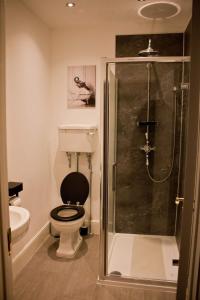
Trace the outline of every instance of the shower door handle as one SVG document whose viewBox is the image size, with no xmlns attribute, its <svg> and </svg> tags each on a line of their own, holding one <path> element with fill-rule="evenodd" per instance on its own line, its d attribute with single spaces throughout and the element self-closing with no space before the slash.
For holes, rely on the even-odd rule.
<svg viewBox="0 0 200 300">
<path fill-rule="evenodd" d="M 117 163 L 114 163 L 112 166 L 112 191 L 115 191 L 116 189 L 116 177 L 117 173 L 116 175 L 117 171 Z"/>
</svg>

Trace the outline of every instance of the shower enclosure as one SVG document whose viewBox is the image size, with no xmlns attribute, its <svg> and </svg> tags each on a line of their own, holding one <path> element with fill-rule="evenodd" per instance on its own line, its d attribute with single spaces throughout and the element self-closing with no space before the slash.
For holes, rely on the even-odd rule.
<svg viewBox="0 0 200 300">
<path fill-rule="evenodd" d="M 104 87 L 103 116 L 104 127 L 103 136 L 104 146 L 102 158 L 102 189 L 101 260 L 101 270 L 100 279 L 122 282 L 128 282 L 160 284 L 175 287 L 178 273 L 179 249 L 181 218 L 181 210 L 183 198 L 184 174 L 184 156 L 187 116 L 189 57 L 141 57 L 109 59 L 103 62 Z"/>
</svg>

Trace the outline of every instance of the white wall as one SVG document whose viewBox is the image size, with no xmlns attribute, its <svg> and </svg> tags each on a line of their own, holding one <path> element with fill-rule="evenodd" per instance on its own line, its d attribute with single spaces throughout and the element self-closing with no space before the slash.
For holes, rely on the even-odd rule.
<svg viewBox="0 0 200 300">
<path fill-rule="evenodd" d="M 8 0 L 6 10 L 6 53 L 7 57 L 6 61 L 7 81 L 6 87 L 7 95 L 7 135 L 8 157 L 8 171 L 9 181 L 18 181 L 23 182 L 24 190 L 20 195 L 22 200 L 22 206 L 26 208 L 30 211 L 31 217 L 30 227 L 28 232 L 23 239 L 13 246 L 13 258 L 26 244 L 44 225 L 48 219 L 50 208 L 50 171 L 49 138 L 50 104 L 49 89 L 50 67 L 50 33 L 47 27 L 32 13 L 22 5 L 20 1 Z"/>
</svg>

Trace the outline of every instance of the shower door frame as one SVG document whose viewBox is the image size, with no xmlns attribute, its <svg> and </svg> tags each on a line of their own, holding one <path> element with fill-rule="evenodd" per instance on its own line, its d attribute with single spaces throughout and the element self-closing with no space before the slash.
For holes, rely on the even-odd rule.
<svg viewBox="0 0 200 300">
<path fill-rule="evenodd" d="M 162 63 L 190 62 L 190 56 L 165 56 L 161 57 L 136 57 L 114 58 L 102 58 L 101 67 L 101 126 L 99 127 L 104 128 L 100 134 L 101 142 L 101 198 L 101 206 L 100 229 L 100 259 L 99 274 L 98 283 L 108 285 L 126 286 L 147 288 L 148 289 L 153 287 L 160 290 L 171 293 L 176 293 L 177 283 L 169 281 L 157 280 L 134 278 L 116 277 L 118 276 L 108 275 L 106 274 L 107 262 L 107 230 L 108 220 L 107 216 L 108 204 L 108 162 L 109 136 L 108 137 L 109 130 L 108 126 L 109 122 L 109 104 L 107 100 L 109 95 L 108 76 L 108 70 L 109 64 L 114 63 L 136 63 L 155 62 Z"/>
</svg>

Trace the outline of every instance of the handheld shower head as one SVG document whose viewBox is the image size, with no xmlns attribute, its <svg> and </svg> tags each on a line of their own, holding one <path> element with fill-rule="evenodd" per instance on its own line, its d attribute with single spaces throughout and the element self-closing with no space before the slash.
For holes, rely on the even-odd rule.
<svg viewBox="0 0 200 300">
<path fill-rule="evenodd" d="M 159 52 L 158 51 L 153 49 L 151 46 L 151 39 L 149 39 L 149 41 L 148 48 L 144 50 L 139 51 L 138 55 L 141 56 L 145 57 L 152 56 L 158 56 Z"/>
</svg>

